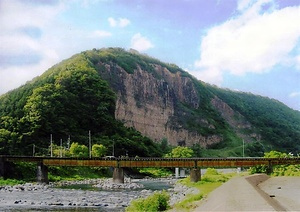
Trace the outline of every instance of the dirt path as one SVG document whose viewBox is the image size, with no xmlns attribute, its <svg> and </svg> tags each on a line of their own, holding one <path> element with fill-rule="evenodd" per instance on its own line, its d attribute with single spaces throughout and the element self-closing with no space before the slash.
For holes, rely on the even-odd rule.
<svg viewBox="0 0 300 212">
<path fill-rule="evenodd" d="M 230 180 L 212 192 L 207 198 L 200 202 L 199 206 L 194 211 L 198 212 L 199 211 L 300 211 L 300 177 L 279 177 L 269 178 L 265 175 L 253 175 L 249 177 L 237 177 Z"/>
</svg>

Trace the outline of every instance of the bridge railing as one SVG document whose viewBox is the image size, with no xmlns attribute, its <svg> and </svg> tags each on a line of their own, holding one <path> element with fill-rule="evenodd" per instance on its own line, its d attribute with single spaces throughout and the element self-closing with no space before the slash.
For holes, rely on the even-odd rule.
<svg viewBox="0 0 300 212">
<path fill-rule="evenodd" d="M 210 167 L 214 168 L 245 167 L 249 167 L 259 165 L 266 165 L 268 166 L 273 165 L 296 164 L 300 164 L 300 157 L 290 158 L 146 158 L 142 157 L 128 158 L 84 158 L 66 157 L 62 158 L 54 157 L 44 157 L 22 156 L 10 156 L 0 155 L 0 159 L 3 161 L 16 162 L 20 161 L 25 162 L 40 162 L 45 165 L 52 166 L 83 166 L 106 167 L 166 167 L 172 168 L 176 167 L 197 168 L 205 168 Z"/>
</svg>

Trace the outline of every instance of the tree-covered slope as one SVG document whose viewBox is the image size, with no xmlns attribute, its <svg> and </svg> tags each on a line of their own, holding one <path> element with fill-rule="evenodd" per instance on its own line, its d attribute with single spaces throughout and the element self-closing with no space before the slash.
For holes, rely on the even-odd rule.
<svg viewBox="0 0 300 212">
<path fill-rule="evenodd" d="M 300 149 L 300 112 L 293 110 L 277 100 L 249 93 L 231 91 L 231 90 L 217 88 L 215 87 L 211 87 L 212 92 L 220 98 L 236 111 L 240 113 L 256 128 L 256 132 L 262 136 L 261 143 L 266 147 L 264 148 L 295 153 L 299 153 Z"/>
<path fill-rule="evenodd" d="M 242 140 L 246 138 L 246 155 L 253 156 L 258 156 L 258 151 L 273 149 L 298 153 L 300 149 L 300 113 L 289 108 L 278 101 L 256 95 L 217 88 L 199 81 L 175 65 L 165 63 L 132 50 L 128 51 L 118 48 L 107 48 L 85 51 L 80 53 L 52 67 L 43 74 L 22 86 L 1 96 L 0 101 L 0 154 L 32 154 L 33 144 L 37 154 L 49 155 L 50 133 L 58 146 L 62 138 L 64 147 L 70 135 L 72 142 L 88 145 L 88 132 L 92 131 L 92 142 L 102 144 L 108 148 L 108 152 L 115 150 L 116 155 L 160 156 L 162 152 L 157 144 L 143 135 L 148 134 L 147 130 L 151 131 L 152 135 L 163 134 L 160 139 L 175 140 L 172 144 L 192 145 L 201 152 L 203 148 L 218 149 L 218 155 L 211 151 L 210 156 L 242 156 Z M 124 124 L 135 126 L 145 125 L 142 133 L 124 126 Z M 125 118 L 132 117 L 132 121 L 128 119 L 119 121 L 115 119 L 116 111 L 123 114 Z M 131 109 L 139 111 L 126 111 L 130 103 Z M 148 113 L 148 117 L 140 120 L 138 116 L 145 117 Z M 241 123 L 248 127 L 240 128 Z"/>
<path fill-rule="evenodd" d="M 31 154 L 34 145 L 36 153 L 45 155 L 49 154 L 50 137 L 51 133 L 55 144 L 60 145 L 60 140 L 63 139 L 63 145 L 66 146 L 67 139 L 71 135 L 71 141 L 82 143 L 88 146 L 88 132 L 92 131 L 92 143 L 101 143 L 108 147 L 111 153 L 114 145 L 116 146 L 115 151 L 115 155 L 124 155 L 128 153 L 132 155 L 149 156 L 154 155 L 158 156 L 161 154 L 157 147 L 152 141 L 133 129 L 127 129 L 119 122 L 114 119 L 115 103 L 115 94 L 109 87 L 106 81 L 102 80 L 89 60 L 87 60 L 84 54 L 78 54 L 67 60 L 62 62 L 51 68 L 41 76 L 21 87 L 1 96 L 0 101 L 0 154 Z"/>
</svg>

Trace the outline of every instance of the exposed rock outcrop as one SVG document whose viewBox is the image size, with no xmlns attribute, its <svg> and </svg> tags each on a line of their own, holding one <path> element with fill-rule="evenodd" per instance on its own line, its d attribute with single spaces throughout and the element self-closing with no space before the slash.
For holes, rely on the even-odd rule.
<svg viewBox="0 0 300 212">
<path fill-rule="evenodd" d="M 176 120 L 177 107 L 179 102 L 189 106 L 190 108 L 197 109 L 201 101 L 192 81 L 191 78 L 182 76 L 180 72 L 172 73 L 166 68 L 159 65 L 153 65 L 155 72 L 151 73 L 143 70 L 139 67 L 131 74 L 127 73 L 123 68 L 113 64 L 99 64 L 105 67 L 105 71 L 100 73 L 104 79 L 108 81 L 117 94 L 115 117 L 125 123 L 126 126 L 133 127 L 139 131 L 144 135 L 149 137 L 154 140 L 159 141 L 165 138 L 173 145 L 185 145 L 190 146 L 195 143 L 205 146 L 220 142 L 223 139 L 218 135 L 206 137 L 194 131 L 189 130 L 180 125 Z M 205 126 L 209 124 L 205 119 L 194 117 Z"/>
</svg>

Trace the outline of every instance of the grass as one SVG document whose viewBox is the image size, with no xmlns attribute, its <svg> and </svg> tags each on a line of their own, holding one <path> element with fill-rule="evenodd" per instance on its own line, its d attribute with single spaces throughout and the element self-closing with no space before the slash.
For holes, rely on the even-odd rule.
<svg viewBox="0 0 300 212">
<path fill-rule="evenodd" d="M 6 179 L 0 178 L 0 186 L 9 185 L 13 186 L 14 185 L 20 184 L 24 184 L 25 182 L 21 180 L 11 179 Z"/>
<path fill-rule="evenodd" d="M 218 173 L 215 169 L 211 169 L 209 168 L 205 174 L 202 177 L 201 181 L 195 183 L 191 182 L 190 183 L 190 178 L 188 177 L 179 181 L 179 183 L 180 183 L 186 186 L 191 187 L 197 188 L 200 192 L 197 194 L 191 194 L 187 196 L 184 200 L 176 204 L 175 204 L 173 208 L 177 211 L 188 211 L 192 210 L 196 208 L 198 203 L 197 201 L 199 201 L 206 197 L 208 194 L 221 185 L 233 177 L 238 175 L 235 173 L 227 173 L 229 174 Z"/>
<path fill-rule="evenodd" d="M 187 196 L 184 200 L 178 203 L 174 206 L 175 209 L 179 211 L 190 211 L 191 209 L 195 209 L 197 206 L 197 201 L 201 200 L 205 197 L 212 191 L 221 185 L 222 185 L 222 182 L 203 182 L 205 183 L 200 183 L 196 185 L 192 186 L 195 187 L 200 191 L 198 194 L 191 194 Z"/>
</svg>

